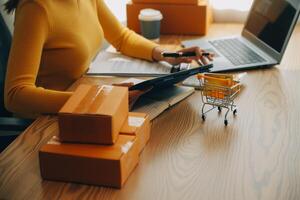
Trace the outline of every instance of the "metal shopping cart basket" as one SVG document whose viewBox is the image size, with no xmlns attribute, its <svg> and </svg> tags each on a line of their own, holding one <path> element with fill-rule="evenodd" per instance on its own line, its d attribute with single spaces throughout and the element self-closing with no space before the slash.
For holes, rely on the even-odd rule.
<svg viewBox="0 0 300 200">
<path fill-rule="evenodd" d="M 231 110 L 235 116 L 237 113 L 237 107 L 234 103 L 235 98 L 241 90 L 241 85 L 240 83 L 229 78 L 225 78 L 221 74 L 219 78 L 217 74 L 210 74 L 212 75 L 204 74 L 197 75 L 200 85 L 202 100 L 203 104 L 202 109 L 202 118 L 204 122 L 206 118 L 206 113 L 207 113 L 217 108 L 220 113 L 223 108 L 227 109 L 225 116 L 224 123 L 226 127 L 228 125 L 228 121 L 227 116 L 230 110 Z M 209 110 L 205 110 L 206 105 L 213 106 Z"/>
</svg>

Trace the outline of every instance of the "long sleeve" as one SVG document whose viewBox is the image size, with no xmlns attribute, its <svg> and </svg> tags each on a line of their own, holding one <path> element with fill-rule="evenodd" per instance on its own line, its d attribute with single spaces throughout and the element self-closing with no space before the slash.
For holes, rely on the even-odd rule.
<svg viewBox="0 0 300 200">
<path fill-rule="evenodd" d="M 103 29 L 105 38 L 119 51 L 126 55 L 143 59 L 152 60 L 152 52 L 154 48 L 159 45 L 144 38 L 125 27 L 117 20 L 103 1 L 104 0 L 96 0 L 98 4 L 97 9 L 98 7 L 98 15 L 100 23 Z"/>
<path fill-rule="evenodd" d="M 34 2 L 27 2 L 18 7 L 15 24 L 14 36 L 10 53 L 5 85 L 5 104 L 8 110 L 13 112 L 22 114 L 23 113 L 33 115 L 45 113 L 57 113 L 62 106 L 71 95 L 73 93 L 45 89 L 41 87 L 36 86 L 36 81 L 41 59 L 44 44 L 47 38 L 49 26 L 45 10 L 38 4 Z"/>
</svg>

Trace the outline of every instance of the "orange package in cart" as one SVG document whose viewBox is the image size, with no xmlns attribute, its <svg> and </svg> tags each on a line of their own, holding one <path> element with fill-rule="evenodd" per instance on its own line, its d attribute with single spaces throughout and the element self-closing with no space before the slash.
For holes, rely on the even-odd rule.
<svg viewBox="0 0 300 200">
<path fill-rule="evenodd" d="M 219 90 L 218 91 L 217 86 L 222 87 L 230 87 L 237 83 L 230 77 L 224 76 L 220 76 L 212 74 L 200 74 L 196 76 L 198 76 L 198 79 L 202 79 L 204 82 L 206 86 L 204 93 L 207 96 L 209 96 L 220 99 L 224 99 L 225 95 L 226 95 L 224 90 Z"/>
</svg>

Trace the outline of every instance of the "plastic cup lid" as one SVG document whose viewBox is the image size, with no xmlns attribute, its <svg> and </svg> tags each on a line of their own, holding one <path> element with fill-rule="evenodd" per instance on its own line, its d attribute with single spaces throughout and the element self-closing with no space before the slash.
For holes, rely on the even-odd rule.
<svg viewBox="0 0 300 200">
<path fill-rule="evenodd" d="M 157 21 L 162 20 L 163 17 L 160 11 L 159 10 L 151 9 L 142 9 L 140 12 L 139 16 L 139 20 L 146 21 Z"/>
</svg>

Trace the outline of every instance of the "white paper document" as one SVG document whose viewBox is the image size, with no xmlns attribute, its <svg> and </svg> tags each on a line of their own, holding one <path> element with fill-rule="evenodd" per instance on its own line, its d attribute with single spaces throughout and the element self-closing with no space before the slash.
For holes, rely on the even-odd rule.
<svg viewBox="0 0 300 200">
<path fill-rule="evenodd" d="M 172 67 L 170 64 L 163 62 L 158 63 L 154 63 L 139 59 L 132 58 L 127 56 L 125 56 L 119 53 L 113 53 L 104 51 L 99 53 L 92 63 L 86 75 L 95 75 L 118 76 L 156 76 L 165 75 L 170 73 Z"/>
</svg>

